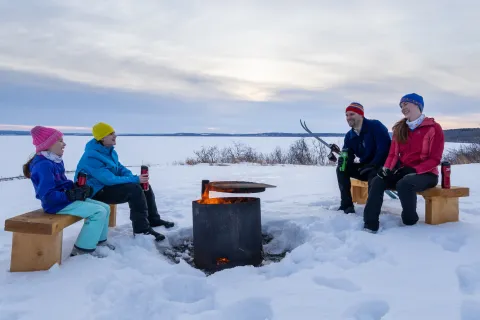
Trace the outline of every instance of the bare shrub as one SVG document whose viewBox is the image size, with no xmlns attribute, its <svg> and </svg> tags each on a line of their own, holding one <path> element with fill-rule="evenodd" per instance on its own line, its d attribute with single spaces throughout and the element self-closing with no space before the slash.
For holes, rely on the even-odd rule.
<svg viewBox="0 0 480 320">
<path fill-rule="evenodd" d="M 471 143 L 473 144 L 463 145 L 458 149 L 450 150 L 444 154 L 443 159 L 444 161 L 448 161 L 452 164 L 463 164 L 476 163 L 480 163 L 480 143 Z"/>
<path fill-rule="evenodd" d="M 314 140 L 313 143 L 313 149 L 315 149 L 311 152 L 316 156 L 314 162 L 315 160 L 315 164 L 319 165 L 324 166 L 329 164 L 329 161 L 327 157 L 329 153 L 329 149 L 326 148 L 323 144 L 316 140 Z"/>
<path fill-rule="evenodd" d="M 218 163 L 220 159 L 220 154 L 219 150 L 217 146 L 209 147 L 203 147 L 199 150 L 195 151 L 194 152 L 197 157 L 196 161 L 199 163 L 207 163 L 211 164 Z"/>
<path fill-rule="evenodd" d="M 237 162 L 253 162 L 257 163 L 262 157 L 262 155 L 258 153 L 251 147 L 243 143 L 239 142 L 234 142 L 233 153 L 234 157 L 239 161 Z"/>
<path fill-rule="evenodd" d="M 287 156 L 281 148 L 277 146 L 274 150 L 274 151 L 269 154 L 265 156 L 265 163 L 268 164 L 286 164 L 287 162 Z"/>
<path fill-rule="evenodd" d="M 299 165 L 313 164 L 313 156 L 310 149 L 305 141 L 303 138 L 296 141 L 290 146 L 289 151 L 287 155 L 287 160 L 289 164 L 301 164 Z"/>
<path fill-rule="evenodd" d="M 284 150 L 277 146 L 272 152 L 264 154 L 257 151 L 252 147 L 240 142 L 234 142 L 233 146 L 220 149 L 216 146 L 212 147 L 203 147 L 199 150 L 193 151 L 197 158 L 188 158 L 183 162 L 187 165 L 193 165 L 201 163 L 216 164 L 254 163 L 264 165 L 286 164 L 307 165 L 329 165 L 330 163 L 327 158 L 329 151 L 324 145 L 315 140 L 310 146 L 303 137 L 290 145 L 288 149 Z"/>
</svg>

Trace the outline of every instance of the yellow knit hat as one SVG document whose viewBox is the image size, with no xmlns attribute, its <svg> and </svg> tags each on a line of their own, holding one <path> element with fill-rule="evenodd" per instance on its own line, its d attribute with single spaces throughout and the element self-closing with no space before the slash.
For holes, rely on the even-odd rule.
<svg viewBox="0 0 480 320">
<path fill-rule="evenodd" d="M 99 122 L 93 126 L 92 131 L 94 138 L 98 141 L 100 141 L 102 139 L 115 131 L 113 127 L 108 124 L 101 122 Z"/>
</svg>

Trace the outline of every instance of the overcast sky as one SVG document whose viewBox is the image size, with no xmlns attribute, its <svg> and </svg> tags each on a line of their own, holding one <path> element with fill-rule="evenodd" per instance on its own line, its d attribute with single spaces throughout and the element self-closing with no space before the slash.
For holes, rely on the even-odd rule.
<svg viewBox="0 0 480 320">
<path fill-rule="evenodd" d="M 88 130 L 97 121 L 109 122 L 118 132 L 220 132 L 237 133 L 277 131 L 302 132 L 298 119 L 305 119 L 312 130 L 319 132 L 347 132 L 344 111 L 349 102 L 358 101 L 364 105 L 367 118 L 379 119 L 390 128 L 402 116 L 398 104 L 402 95 L 414 91 L 425 98 L 425 115 L 434 117 L 444 128 L 480 127 L 480 1 L 416 0 L 287 1 L 211 0 L 196 1 L 124 0 L 0 0 L 0 129 L 27 129 L 38 124 L 76 131 Z"/>
</svg>

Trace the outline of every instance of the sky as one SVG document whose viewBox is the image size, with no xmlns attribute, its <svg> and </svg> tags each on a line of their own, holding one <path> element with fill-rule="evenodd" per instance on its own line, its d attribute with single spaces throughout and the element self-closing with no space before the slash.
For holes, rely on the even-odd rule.
<svg viewBox="0 0 480 320">
<path fill-rule="evenodd" d="M 95 123 L 102 121 L 110 124 L 120 133 L 221 132 L 229 133 L 303 132 L 298 121 L 304 119 L 313 131 L 343 133 L 349 129 L 345 119 L 345 107 L 354 100 L 364 105 L 366 118 L 381 120 L 389 129 L 402 117 L 398 103 L 403 95 L 414 92 L 424 96 L 426 116 L 434 117 L 444 128 L 480 127 L 480 2 L 472 0 L 447 1 L 443 0 L 352 0 L 348 1 L 298 0 L 233 1 L 225 0 L 191 1 L 131 0 L 0 0 L 0 130 L 27 130 L 35 125 L 53 126 L 65 131 L 88 132 Z"/>
</svg>

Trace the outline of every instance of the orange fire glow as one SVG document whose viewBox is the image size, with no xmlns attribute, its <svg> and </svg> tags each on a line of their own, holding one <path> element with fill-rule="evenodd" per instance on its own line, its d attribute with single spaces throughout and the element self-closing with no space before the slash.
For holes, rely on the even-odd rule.
<svg viewBox="0 0 480 320">
<path fill-rule="evenodd" d="M 217 265 L 221 265 L 229 263 L 231 261 L 227 258 L 217 258 Z"/>
<path fill-rule="evenodd" d="M 209 195 L 210 187 L 207 185 L 201 199 L 196 201 L 200 204 L 230 204 L 248 202 L 249 200 L 248 198 L 240 197 L 220 198 L 210 198 Z"/>
</svg>

